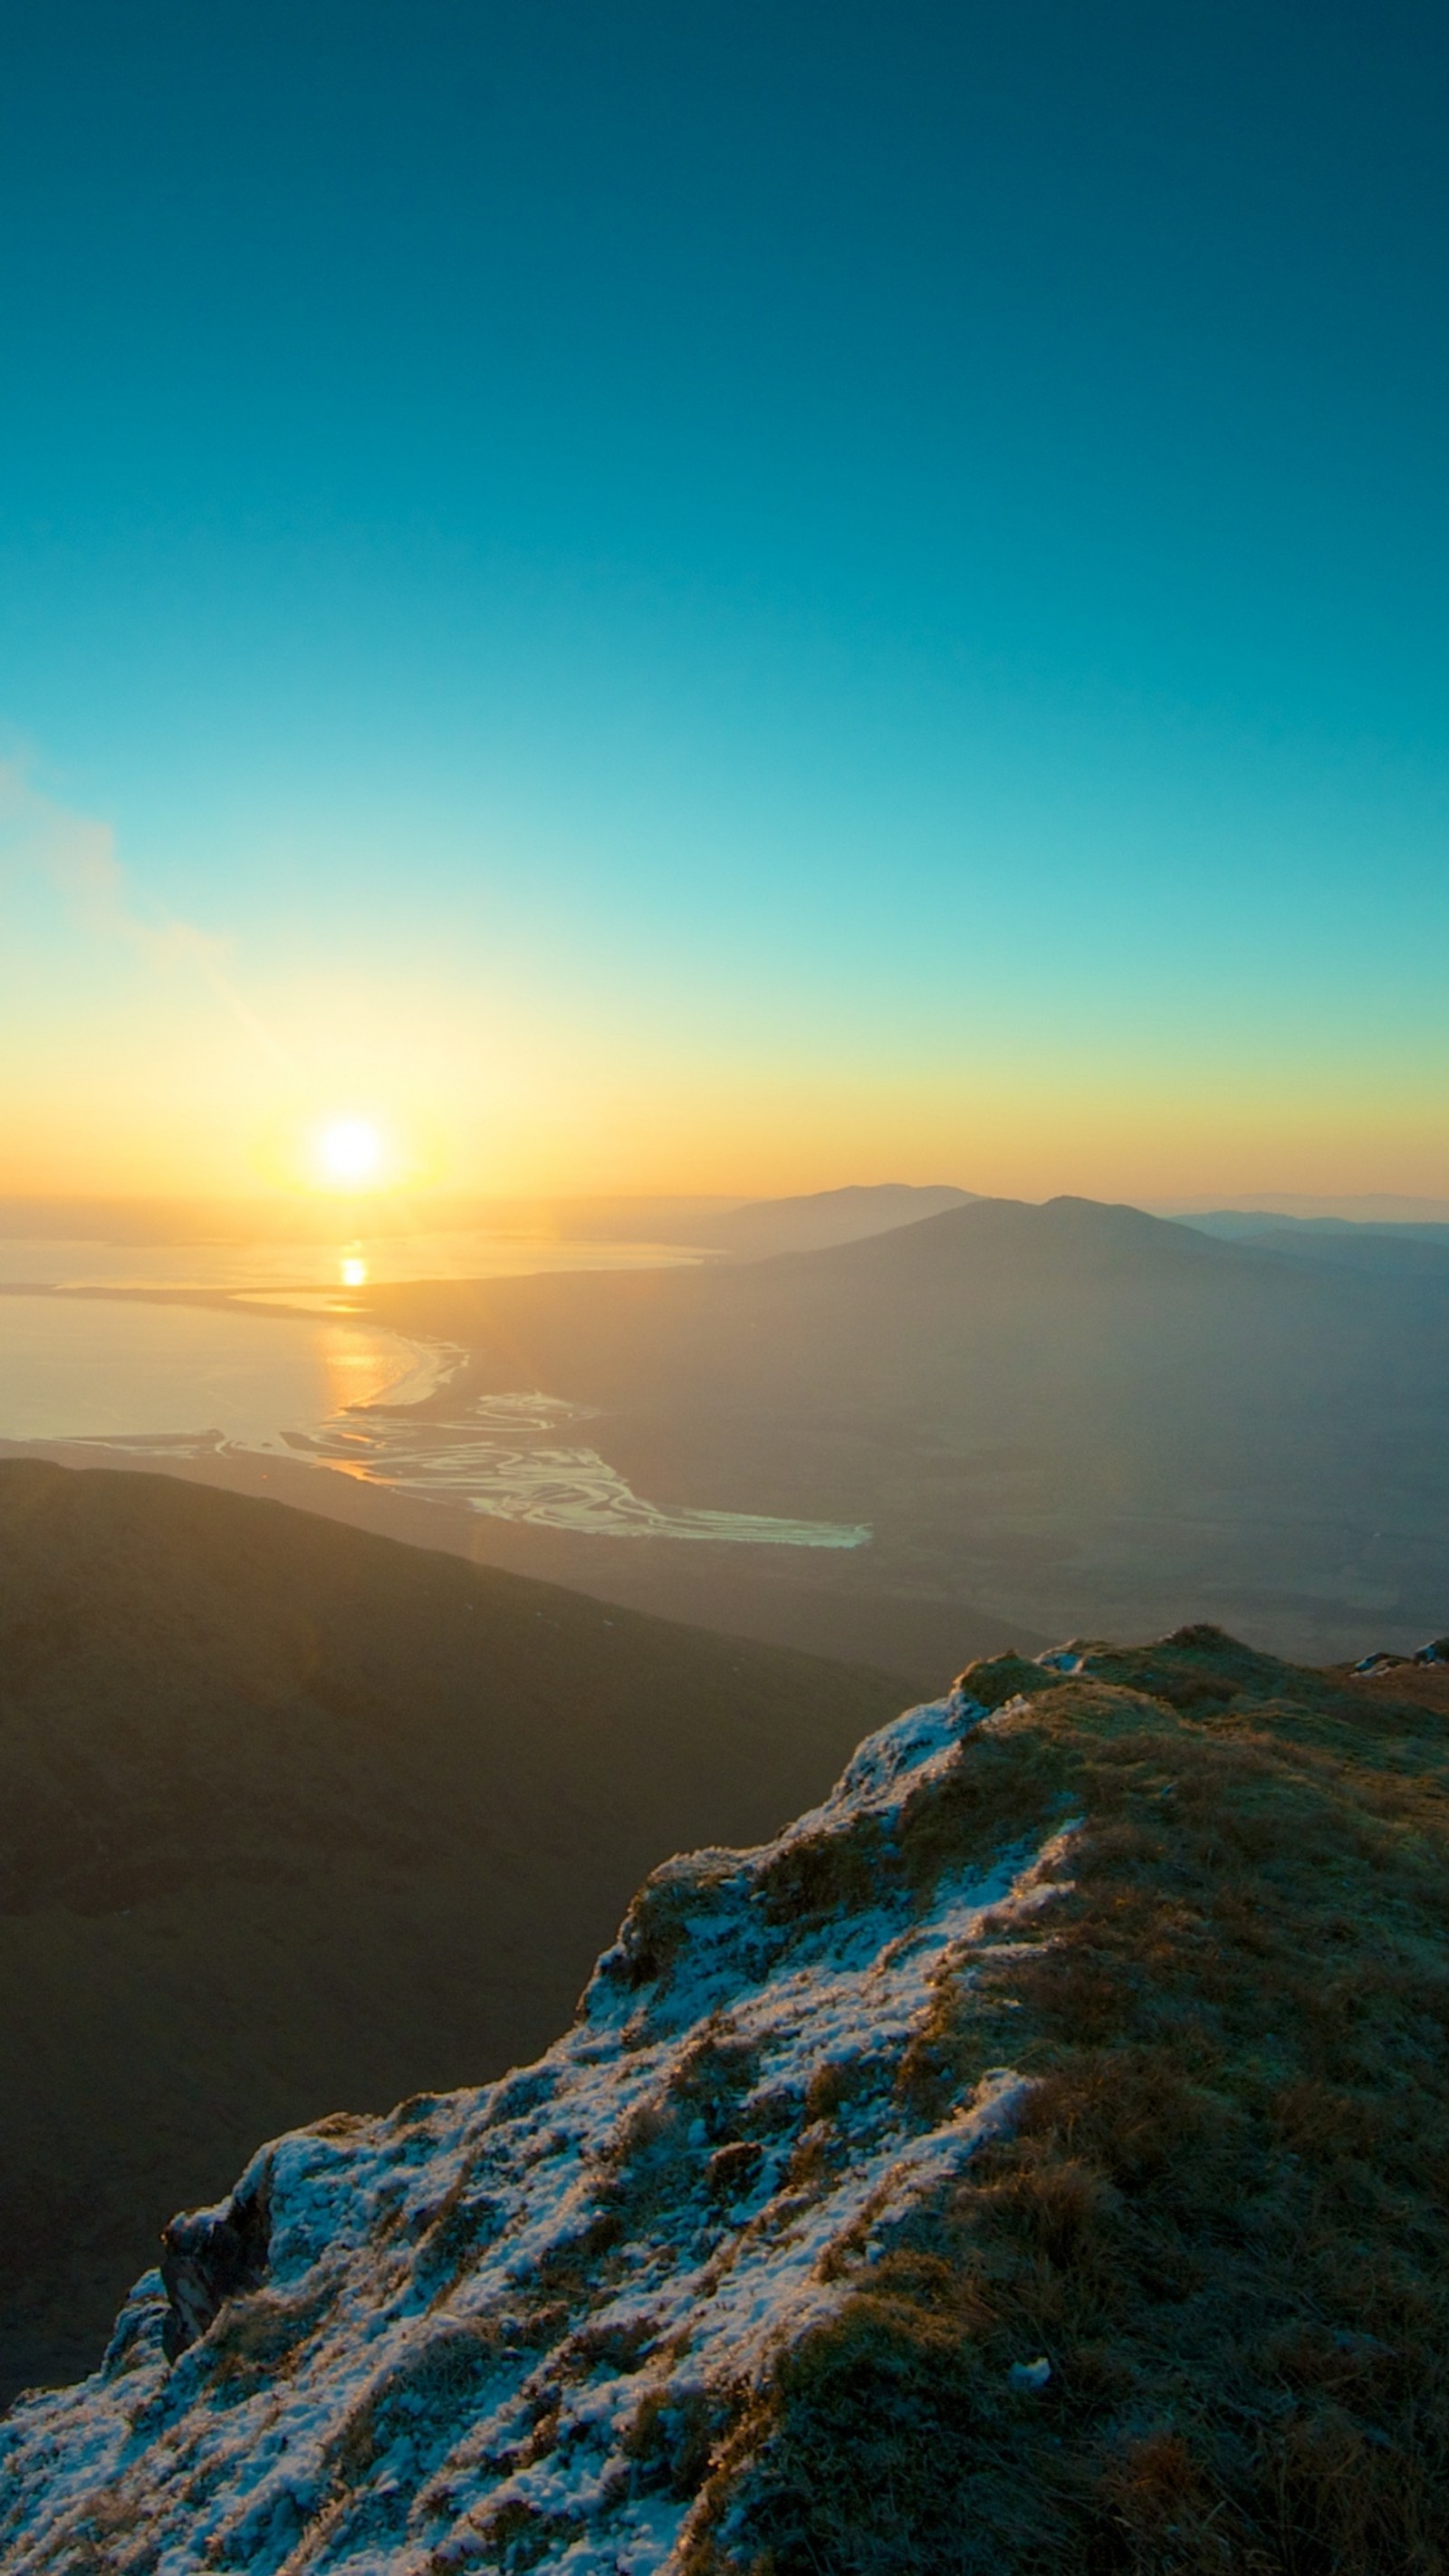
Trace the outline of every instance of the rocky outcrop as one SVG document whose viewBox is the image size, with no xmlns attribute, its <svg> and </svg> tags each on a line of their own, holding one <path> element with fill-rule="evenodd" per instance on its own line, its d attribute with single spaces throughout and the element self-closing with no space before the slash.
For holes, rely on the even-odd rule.
<svg viewBox="0 0 1449 2576">
<path fill-rule="evenodd" d="M 163 2229 L 160 2276 L 168 2301 L 168 2314 L 161 2338 L 165 2358 L 174 2363 L 214 2322 L 226 2302 L 258 2289 L 265 2276 L 270 2230 L 270 2174 L 263 2167 L 249 2192 L 236 2191 L 217 2207 L 180 2213 Z"/>
<path fill-rule="evenodd" d="M 1380 1649 L 1366 1656 L 1353 1666 L 1354 1673 L 1361 1676 L 1378 1677 L 1399 1668 L 1449 1666 L 1449 1633 L 1435 1637 L 1410 1655 Z"/>
</svg>

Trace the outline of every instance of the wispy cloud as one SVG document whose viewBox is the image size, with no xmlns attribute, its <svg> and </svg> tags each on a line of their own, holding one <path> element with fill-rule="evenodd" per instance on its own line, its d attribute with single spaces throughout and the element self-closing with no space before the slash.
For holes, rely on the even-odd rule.
<svg viewBox="0 0 1449 2576">
<path fill-rule="evenodd" d="M 0 853 L 51 883 L 75 924 L 90 936 L 123 944 L 152 971 L 188 971 L 202 980 L 251 1041 L 276 1066 L 289 1064 L 285 1049 L 238 992 L 225 969 L 226 942 L 194 924 L 146 907 L 116 855 L 113 827 L 61 805 L 34 787 L 20 763 L 0 761 Z"/>
</svg>

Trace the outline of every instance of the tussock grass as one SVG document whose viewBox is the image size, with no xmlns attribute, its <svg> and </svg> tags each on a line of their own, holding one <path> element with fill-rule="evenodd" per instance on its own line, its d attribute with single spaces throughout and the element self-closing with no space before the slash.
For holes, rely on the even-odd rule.
<svg viewBox="0 0 1449 2576">
<path fill-rule="evenodd" d="M 211 2334 L 210 2369 L 214 2385 L 234 2402 L 251 2393 L 255 2388 L 290 2370 L 297 2349 L 314 2329 L 331 2301 L 326 2285 L 321 2290 L 290 2298 L 264 2288 L 228 2301 Z"/>
<path fill-rule="evenodd" d="M 1283 1666 L 1201 1628 L 1136 1654 L 1087 1649 L 1087 1671 L 1066 1681 L 1006 1658 L 968 1673 L 966 1688 L 1002 1712 L 967 1745 L 956 1777 L 901 1828 L 901 1866 L 923 1879 L 1054 1817 L 1076 1816 L 1056 1893 L 1025 1940 L 1018 1921 L 967 1974 L 948 1975 L 899 2075 L 920 2108 L 945 2117 L 988 2065 L 1007 2058 L 1037 2080 L 1022 2122 L 872 2261 L 854 2261 L 844 2307 L 784 2361 L 776 2385 L 744 2410 L 695 2513 L 687 2576 L 1047 2576 L 1426 2576 L 1449 2565 L 1449 1727 L 1445 1712 Z M 1041 2390 L 1012 2383 L 1013 2364 L 1050 2362 Z"/>
</svg>

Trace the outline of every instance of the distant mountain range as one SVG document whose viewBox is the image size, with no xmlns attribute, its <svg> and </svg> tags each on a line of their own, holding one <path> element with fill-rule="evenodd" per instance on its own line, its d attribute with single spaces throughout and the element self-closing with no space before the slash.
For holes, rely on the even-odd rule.
<svg viewBox="0 0 1449 2576">
<path fill-rule="evenodd" d="M 540 1278 L 376 1291 L 367 1302 L 379 1318 L 463 1344 L 472 1356 L 463 1392 L 536 1388 L 596 1408 L 590 1436 L 639 1490 L 676 1502 L 872 1524 L 869 1558 L 830 1572 L 840 1591 L 982 1606 L 1037 1633 L 1166 1625 L 1196 1605 L 1296 1651 L 1345 1652 L 1371 1614 L 1389 1644 L 1408 1645 L 1445 1624 L 1449 1528 L 1449 1268 L 1432 1244 L 1415 1244 L 1409 1259 L 1343 1260 L 1337 1236 L 1263 1245 L 1089 1201 L 1062 1199 L 1043 1205 L 981 1199 L 844 1246 L 689 1271 Z M 668 1598 L 668 1549 L 654 1548 L 658 1603 Z M 778 1591 L 820 1572 L 792 1566 L 771 1573 Z"/>
<path fill-rule="evenodd" d="M 924 1689 L 949 1659 L 1078 1629 L 1163 1627 L 1201 1607 L 1284 1651 L 1346 1652 L 1371 1617 L 1384 1644 L 1406 1648 L 1445 1624 L 1449 1530 L 1446 1358 L 1449 1342 L 1449 1231 L 1435 1224 L 1224 1210 L 1170 1220 L 1078 1199 L 1030 1204 L 885 1185 L 747 1205 L 577 1202 L 569 1226 L 671 1234 L 724 1255 L 689 1271 L 435 1283 L 358 1292 L 378 1319 L 465 1347 L 470 1362 L 438 1408 L 463 1415 L 474 1396 L 540 1391 L 590 1409 L 579 1435 L 653 1502 L 871 1527 L 870 1547 L 839 1552 L 574 1533 L 448 1509 L 286 1461 L 224 1454 L 184 1469 L 706 1627 L 875 1663 Z"/>
<path fill-rule="evenodd" d="M 639 1876 L 679 1845 L 757 1838 L 824 1791 L 858 1735 L 899 1704 L 899 1685 L 862 1669 L 693 1631 L 280 1508 L 146 1474 L 77 1473 L 22 1460 L 0 1466 L 0 2403 L 24 2380 L 70 2375 L 94 2363 L 116 2304 L 174 2206 L 219 2192 L 259 2135 L 332 2110 L 382 2109 L 409 2091 L 474 2081 L 535 2053 L 562 2022 Z"/>
<path fill-rule="evenodd" d="M 1331 1217 L 1290 1219 L 1277 1214 L 1227 1210 L 1182 1218 L 1181 1222 L 1207 1234 L 1304 1259 L 1328 1261 L 1374 1273 L 1429 1278 L 1441 1275 L 1435 1264 L 1449 1262 L 1449 1222 L 1357 1221 Z"/>
</svg>

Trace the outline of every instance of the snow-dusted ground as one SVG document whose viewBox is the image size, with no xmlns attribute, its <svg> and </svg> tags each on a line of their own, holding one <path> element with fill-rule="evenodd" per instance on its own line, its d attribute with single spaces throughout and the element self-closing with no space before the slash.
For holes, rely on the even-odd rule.
<svg viewBox="0 0 1449 2576">
<path fill-rule="evenodd" d="M 258 2286 L 231 2300 L 171 2367 L 161 2345 L 169 2307 L 157 2273 L 137 2284 L 100 2374 L 76 2388 L 26 2399 L 0 2429 L 0 2556 L 6 2569 L 135 2572 L 351 2570 L 357 2576 L 510 2565 L 632 2576 L 677 2565 L 708 2464 L 744 2393 L 768 2378 L 780 2352 L 840 2303 L 842 2253 L 853 2269 L 1011 2117 L 1026 2087 L 1010 2069 L 991 2069 L 943 2126 L 922 2127 L 893 2080 L 943 1976 L 966 1977 L 988 1911 L 993 1946 L 1062 1886 L 1064 1836 L 912 1899 L 893 1873 L 869 1866 L 901 1814 L 947 1781 L 981 1709 L 957 1697 L 913 1711 L 864 1744 L 830 1800 L 759 1852 L 702 1852 L 655 1873 L 592 1979 L 576 2026 L 535 2066 L 480 2091 L 417 2099 L 384 2118 L 327 2121 L 261 2149 L 228 2203 L 266 2247 Z"/>
</svg>

